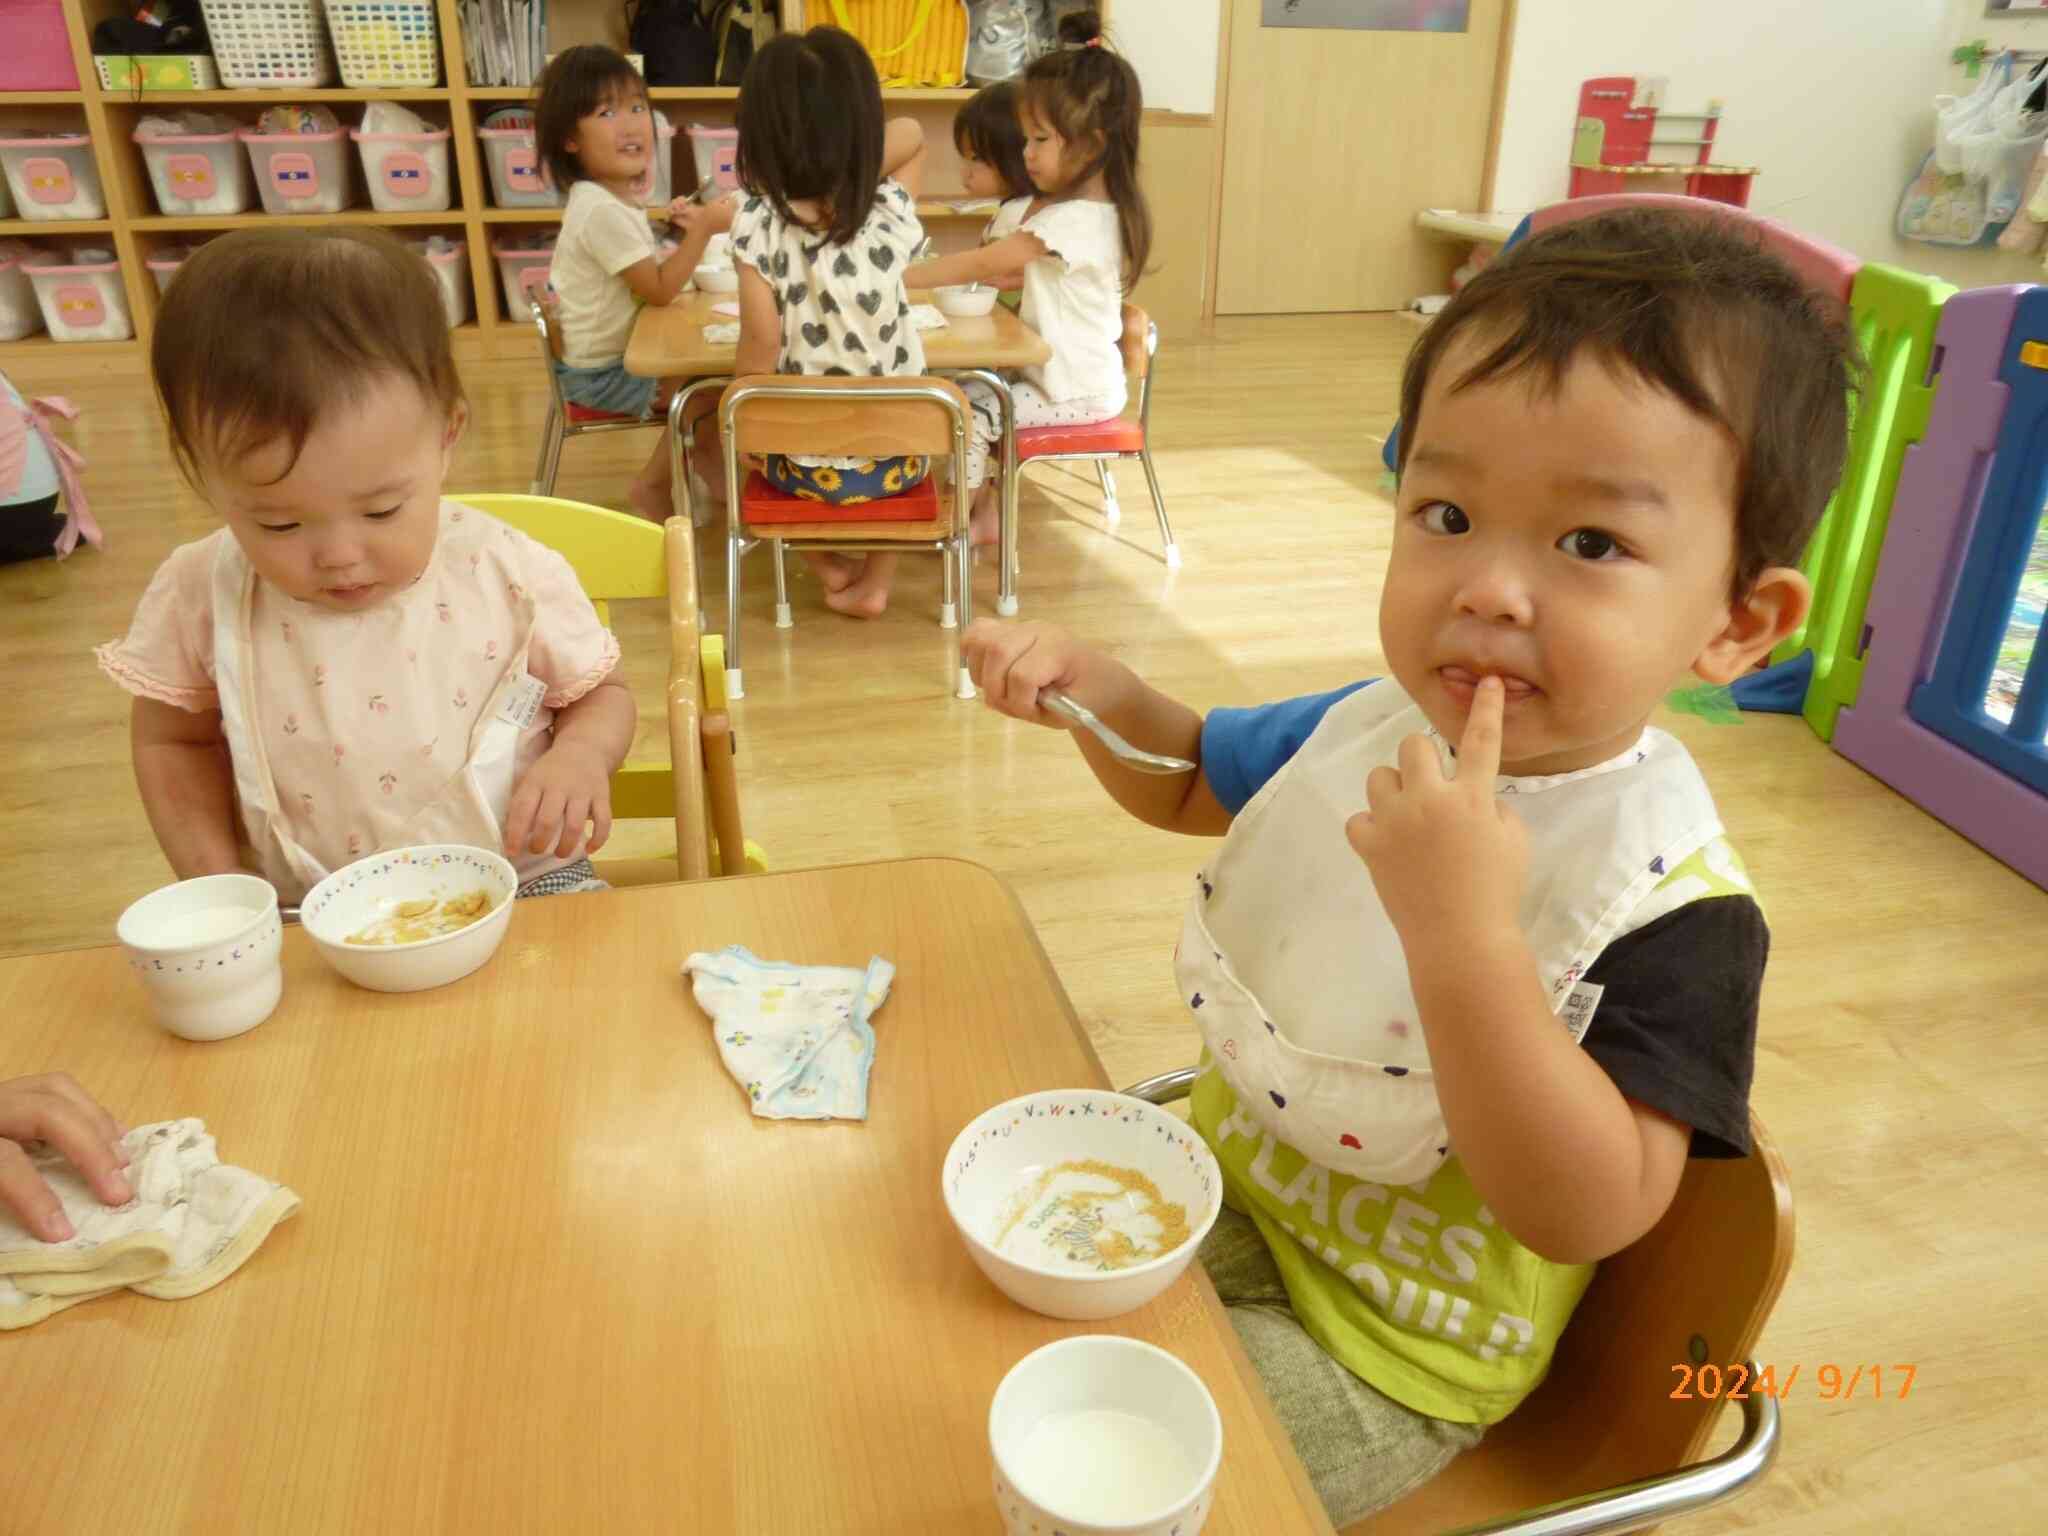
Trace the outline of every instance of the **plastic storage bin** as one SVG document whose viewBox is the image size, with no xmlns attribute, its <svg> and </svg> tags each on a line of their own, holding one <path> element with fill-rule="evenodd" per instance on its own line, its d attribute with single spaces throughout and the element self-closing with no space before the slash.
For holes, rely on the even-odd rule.
<svg viewBox="0 0 2048 1536">
<path fill-rule="evenodd" d="M 0 54 L 0 90 L 75 90 L 80 86 L 71 52 L 61 0 L 0 0 L 0 37 L 6 38 L 6 50 Z"/>
<path fill-rule="evenodd" d="M 181 244 L 161 247 L 145 260 L 145 267 L 151 274 L 160 295 L 165 292 L 180 266 L 192 255 L 195 247 Z"/>
<path fill-rule="evenodd" d="M 223 85 L 231 89 L 329 86 L 336 82 L 336 68 L 325 15 L 318 0 L 201 0 L 201 7 Z"/>
<path fill-rule="evenodd" d="M 546 246 L 538 247 L 493 243 L 492 250 L 499 272 L 506 318 L 515 322 L 524 322 L 530 319 L 528 307 L 533 294 L 547 286 L 553 251 L 551 239 Z"/>
<path fill-rule="evenodd" d="M 486 154 L 494 206 L 505 208 L 559 207 L 565 203 L 565 196 L 546 179 L 536 147 L 530 113 L 523 123 L 495 121 L 504 115 L 496 112 L 478 132 Z"/>
<path fill-rule="evenodd" d="M 326 18 L 343 83 L 352 88 L 421 86 L 432 87 L 440 84 L 440 63 L 435 0 L 325 0 Z"/>
<path fill-rule="evenodd" d="M 25 261 L 22 266 L 32 282 L 47 330 L 55 341 L 70 342 L 126 340 L 134 334 L 117 260 L 101 252 L 81 252 L 74 256 L 51 256 Z"/>
<path fill-rule="evenodd" d="M 427 240 L 412 242 L 432 271 L 440 288 L 444 308 L 451 330 L 470 319 L 470 286 L 467 278 L 466 243 L 462 241 L 445 242 L 445 249 L 435 250 Z"/>
<path fill-rule="evenodd" d="M 687 128 L 699 185 L 711 184 L 726 192 L 739 187 L 734 167 L 738 138 L 738 129 L 692 123 Z"/>
<path fill-rule="evenodd" d="M 101 219 L 107 211 L 90 142 L 83 134 L 68 134 L 0 138 L 0 161 L 20 218 L 43 221 Z"/>
<path fill-rule="evenodd" d="M 338 128 L 324 133 L 261 134 L 245 129 L 237 135 L 246 147 L 264 211 L 275 214 L 313 214 L 338 212 L 350 205 L 353 193 L 351 158 L 343 130 Z"/>
<path fill-rule="evenodd" d="M 648 169 L 636 183 L 634 190 L 638 201 L 644 207 L 663 207 L 669 203 L 673 195 L 673 144 L 678 132 L 663 113 L 655 111 L 653 117 L 657 132 Z"/>
<path fill-rule="evenodd" d="M 372 134 L 354 128 L 348 131 L 360 154 L 373 208 L 384 212 L 441 211 L 450 208 L 452 188 L 449 154 L 450 131 L 445 129 L 420 134 L 408 133 Z"/>
<path fill-rule="evenodd" d="M 232 215 L 247 211 L 252 200 L 249 159 L 238 145 L 235 130 L 216 133 L 153 134 L 138 128 L 132 137 L 141 148 L 159 211 L 166 215 Z"/>
<path fill-rule="evenodd" d="M 16 341 L 44 329 L 44 321 L 32 280 L 24 269 L 26 263 L 37 259 L 37 253 L 25 247 L 4 248 L 7 242 L 0 242 L 0 341 Z"/>
</svg>

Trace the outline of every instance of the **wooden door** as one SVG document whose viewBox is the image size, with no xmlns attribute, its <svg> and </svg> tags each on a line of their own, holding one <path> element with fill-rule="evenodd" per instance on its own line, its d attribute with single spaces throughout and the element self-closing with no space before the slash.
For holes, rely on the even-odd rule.
<svg viewBox="0 0 2048 1536">
<path fill-rule="evenodd" d="M 1231 7 L 1216 308 L 1222 315 L 1399 309 L 1419 294 L 1442 290 L 1448 250 L 1415 228 L 1415 214 L 1427 207 L 1477 208 L 1487 152 L 1506 0 L 1470 0 L 1467 32 L 1451 33 L 1262 27 L 1263 0 L 1225 0 Z M 1570 144 L 1560 137 L 1560 161 Z"/>
</svg>

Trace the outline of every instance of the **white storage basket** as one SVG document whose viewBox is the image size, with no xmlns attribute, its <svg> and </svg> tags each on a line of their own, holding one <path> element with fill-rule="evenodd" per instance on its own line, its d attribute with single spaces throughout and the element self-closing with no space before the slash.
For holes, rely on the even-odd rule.
<svg viewBox="0 0 2048 1536">
<path fill-rule="evenodd" d="M 201 0 L 201 7 L 223 85 L 231 89 L 331 86 L 338 76 L 325 14 L 319 0 Z"/>
</svg>

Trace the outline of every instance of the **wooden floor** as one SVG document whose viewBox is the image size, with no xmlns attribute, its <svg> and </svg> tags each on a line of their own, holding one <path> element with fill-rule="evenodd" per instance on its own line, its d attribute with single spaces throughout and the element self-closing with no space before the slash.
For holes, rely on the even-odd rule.
<svg viewBox="0 0 2048 1536">
<path fill-rule="evenodd" d="M 2034 1358 L 2048 1250 L 2048 897 L 1825 748 L 1797 720 L 1769 716 L 1732 727 L 1669 721 L 1703 764 L 1763 893 L 1774 936 L 1755 1100 L 1790 1161 L 1798 1216 L 1798 1256 L 1761 1356 L 1800 1381 L 1784 1406 L 1786 1452 L 1759 1492 L 1678 1528 L 1781 1533 L 2037 1529 L 2047 1399 Z M 1035 472 L 1023 508 L 1024 614 L 1073 627 L 1197 706 L 1243 703 L 1330 686 L 1380 670 L 1375 613 L 1390 524 L 1375 450 L 1391 418 L 1409 324 L 1389 316 L 1226 321 L 1213 341 L 1167 347 L 1154 408 L 1159 468 L 1188 563 L 1168 573 L 1137 472 L 1123 475 L 1124 523 L 1106 533 L 1093 481 L 1052 466 Z M 935 562 L 907 560 L 896 608 L 869 626 L 836 618 L 799 576 L 794 631 L 772 629 L 765 554 L 747 569 L 747 698 L 737 707 L 747 828 L 778 868 L 935 853 L 984 861 L 1018 889 L 1113 1081 L 1185 1063 L 1197 1049 L 1170 982 L 1170 955 L 1195 846 L 1120 818 L 1065 741 L 947 697 Z M 15 371 L 25 394 L 69 393 L 108 550 L 0 571 L 0 701 L 13 728 L 0 770 L 0 951 L 108 942 L 120 906 L 166 878 L 129 778 L 125 698 L 95 672 L 88 646 L 119 633 L 150 572 L 170 548 L 214 526 L 172 472 L 142 379 L 67 373 L 41 361 Z M 470 369 L 476 417 L 450 488 L 523 489 L 541 402 L 530 363 Z M 560 493 L 617 506 L 648 438 L 634 433 L 569 445 Z M 648 742 L 659 751 L 658 616 L 619 615 Z M 1822 1401 L 1819 1371 L 1882 1363 L 1886 1400 Z M 991 611 L 994 568 L 984 562 L 975 596 Z M 706 606 L 724 612 L 714 556 Z M 1918 1367 L 1909 1397 L 1894 1401 L 1905 1364 Z"/>
</svg>

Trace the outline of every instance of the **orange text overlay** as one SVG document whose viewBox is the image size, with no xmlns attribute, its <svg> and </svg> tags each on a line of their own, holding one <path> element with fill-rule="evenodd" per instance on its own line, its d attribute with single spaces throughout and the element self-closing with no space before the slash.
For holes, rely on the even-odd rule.
<svg viewBox="0 0 2048 1536">
<path fill-rule="evenodd" d="M 1875 1400 L 1904 1400 L 1912 1390 L 1917 1368 L 1914 1364 L 1828 1363 L 1810 1367 L 1800 1364 L 1782 1368 L 1770 1363 L 1753 1368 L 1744 1364 L 1674 1364 L 1672 1399 L 1740 1400 L 1753 1394 L 1778 1399 L 1788 1398 L 1801 1382 L 1822 1401 Z"/>
</svg>

